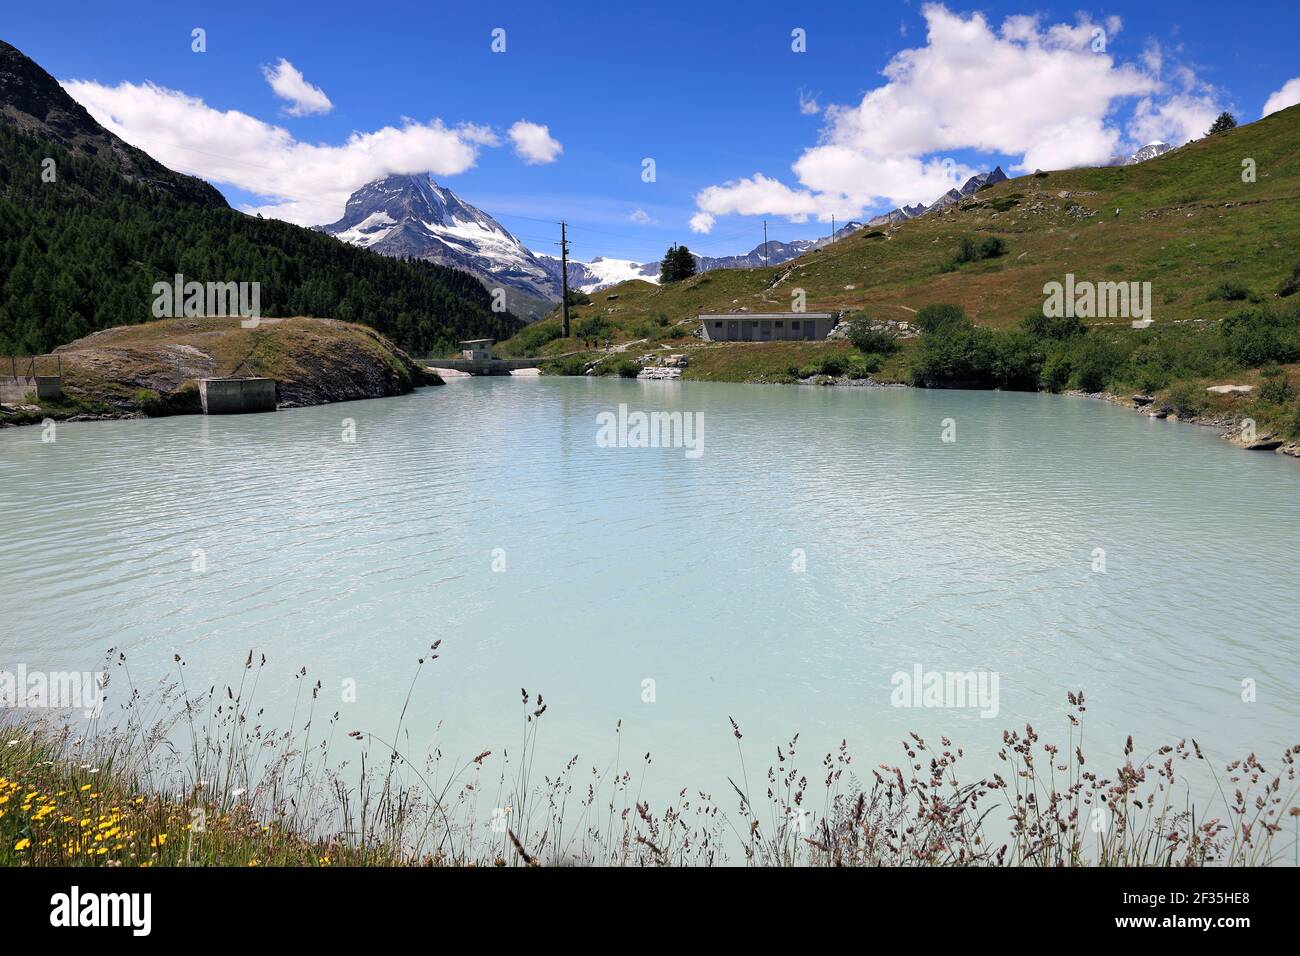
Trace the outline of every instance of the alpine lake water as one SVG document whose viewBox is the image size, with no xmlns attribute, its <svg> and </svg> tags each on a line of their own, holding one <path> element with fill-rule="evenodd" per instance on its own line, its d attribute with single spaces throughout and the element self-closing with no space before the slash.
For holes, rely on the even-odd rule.
<svg viewBox="0 0 1300 956">
<path fill-rule="evenodd" d="M 1300 554 L 1300 462 L 1234 449 L 1207 429 L 1149 419 L 1098 401 L 1035 394 L 568 379 L 473 378 L 395 398 L 248 415 L 61 424 L 52 443 L 35 427 L 0 431 L 0 669 L 100 670 L 108 647 L 126 653 L 134 686 L 168 679 L 180 654 L 190 689 L 238 682 L 249 651 L 268 657 L 256 690 L 268 724 L 290 720 L 302 667 L 342 726 L 392 735 L 420 657 L 440 638 L 439 659 L 425 664 L 404 718 L 414 749 L 436 745 L 455 760 L 519 747 L 522 687 L 547 701 L 534 766 L 549 774 L 577 754 L 580 766 L 608 768 L 618 752 L 640 777 L 643 796 L 661 804 L 684 787 L 726 798 L 739 761 L 728 717 L 740 724 L 751 774 L 771 763 L 777 746 L 799 731 L 801 764 L 816 778 L 822 756 L 846 740 L 859 772 L 904 759 L 899 743 L 910 731 L 965 747 L 970 773 L 993 773 L 1003 728 L 1033 728 L 1065 747 L 1067 689 L 1086 692 L 1085 750 L 1099 771 L 1113 770 L 1129 733 L 1139 755 L 1193 736 L 1216 766 L 1254 751 L 1269 766 L 1300 734 L 1300 638 L 1293 611 Z M 698 449 L 619 446 L 600 433 L 623 404 L 628 412 L 681 412 L 698 426 Z M 960 704 L 901 692 L 915 671 L 979 673 L 990 698 Z M 127 683 L 113 677 L 107 710 L 122 706 Z"/>
</svg>

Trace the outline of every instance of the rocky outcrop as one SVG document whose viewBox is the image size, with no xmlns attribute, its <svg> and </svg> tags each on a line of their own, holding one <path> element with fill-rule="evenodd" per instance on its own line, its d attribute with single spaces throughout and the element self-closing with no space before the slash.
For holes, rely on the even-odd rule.
<svg viewBox="0 0 1300 956">
<path fill-rule="evenodd" d="M 330 320 L 309 318 L 261 319 L 256 328 L 245 328 L 238 317 L 170 319 L 104 330 L 57 349 L 63 368 L 63 391 L 77 403 L 99 403 L 122 414 L 199 412 L 198 378 L 265 377 L 276 380 L 279 408 L 406 394 L 420 385 L 442 384 L 440 377 L 414 362 L 379 333 L 368 327 Z"/>
</svg>

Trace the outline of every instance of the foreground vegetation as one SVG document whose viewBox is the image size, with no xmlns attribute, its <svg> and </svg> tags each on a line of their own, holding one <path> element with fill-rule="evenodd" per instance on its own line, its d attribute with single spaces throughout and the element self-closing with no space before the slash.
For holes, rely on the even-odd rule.
<svg viewBox="0 0 1300 956">
<path fill-rule="evenodd" d="M 1061 742 L 1044 742 L 1034 727 L 1005 731 L 997 757 L 1003 769 L 984 780 L 963 774 L 964 751 L 946 738 L 930 743 L 914 734 L 902 742 L 906 761 L 867 767 L 859 778 L 845 744 L 804 772 L 797 763 L 798 735 L 776 749 L 776 761 L 751 790 L 741 727 L 730 722 L 738 757 L 725 800 L 684 788 L 671 806 L 652 807 L 620 756 L 604 768 L 578 769 L 579 757 L 537 779 L 532 769 L 547 703 L 522 690 L 522 749 L 493 772 L 489 751 L 449 767 L 439 751 L 424 756 L 400 749 L 411 730 L 399 723 L 391 738 L 341 727 L 339 714 L 318 713 L 320 687 L 300 671 L 291 726 L 282 732 L 263 725 L 255 691 L 266 660 L 249 655 L 239 684 L 195 694 L 186 689 L 180 657 L 175 681 L 149 694 L 133 686 L 124 656 L 115 657 L 111 683 L 125 683 L 128 700 L 113 726 L 83 733 L 49 719 L 24 722 L 9 711 L 0 719 L 0 864 L 8 866 L 667 865 L 853 866 L 1263 865 L 1289 861 L 1296 851 L 1298 744 L 1268 768 L 1254 754 L 1215 773 L 1212 810 L 1190 801 L 1185 780 L 1209 770 L 1197 741 L 1163 745 L 1141 757 L 1131 736 L 1115 773 L 1104 777 L 1084 762 L 1082 693 L 1071 693 Z M 437 643 L 418 664 L 407 703 L 423 669 L 437 660 Z M 649 772 L 650 754 L 638 762 L 642 778 Z"/>
</svg>

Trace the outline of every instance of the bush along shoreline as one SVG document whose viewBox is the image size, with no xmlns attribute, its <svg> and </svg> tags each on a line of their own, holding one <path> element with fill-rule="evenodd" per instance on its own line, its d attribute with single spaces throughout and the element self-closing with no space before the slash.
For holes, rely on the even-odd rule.
<svg viewBox="0 0 1300 956">
<path fill-rule="evenodd" d="M 751 777 L 746 755 L 754 753 L 738 722 L 719 714 L 719 734 L 730 734 L 737 751 L 726 791 L 717 797 L 686 786 L 665 806 L 641 797 L 653 755 L 624 760 L 615 726 L 612 761 L 589 767 L 577 756 L 540 776 L 534 769 L 539 731 L 549 707 L 540 695 L 521 690 L 522 738 L 498 756 L 490 750 L 449 762 L 435 738 L 429 752 L 404 751 L 402 742 L 426 737 L 404 719 L 422 671 L 437 664 L 439 641 L 418 660 L 397 727 L 390 735 L 346 728 L 303 667 L 297 674 L 289 727 L 268 727 L 256 693 L 267 658 L 250 653 L 237 683 L 190 692 L 179 655 L 174 677 L 143 691 L 133 684 L 124 655 L 111 653 L 107 686 L 124 683 L 128 702 L 114 710 L 111 725 L 76 725 L 7 708 L 0 716 L 0 866 L 713 866 L 1259 866 L 1292 863 L 1300 847 L 1296 744 L 1266 765 L 1254 754 L 1216 768 L 1195 739 L 1166 744 L 1145 752 L 1128 736 L 1119 766 L 1109 773 L 1084 760 L 1085 695 L 1071 691 L 1057 740 L 1045 740 L 1033 726 L 1004 731 L 991 776 L 972 775 L 965 751 L 951 740 L 908 735 L 901 764 L 856 765 L 845 743 L 801 766 L 799 734 L 781 744 L 765 774 Z M 1194 801 L 1187 780 L 1209 775 L 1211 800 Z"/>
<path fill-rule="evenodd" d="M 1223 322 L 1185 322 L 1145 328 L 1090 325 L 1075 317 L 1051 318 L 1036 310 L 1011 330 L 975 325 L 958 305 L 936 304 L 923 307 L 909 323 L 881 322 L 860 313 L 844 320 L 842 338 L 851 346 L 754 381 L 841 386 L 908 386 L 920 388 L 1045 392 L 1102 399 L 1154 417 L 1218 428 L 1238 447 L 1300 456 L 1300 305 L 1249 304 Z"/>
</svg>

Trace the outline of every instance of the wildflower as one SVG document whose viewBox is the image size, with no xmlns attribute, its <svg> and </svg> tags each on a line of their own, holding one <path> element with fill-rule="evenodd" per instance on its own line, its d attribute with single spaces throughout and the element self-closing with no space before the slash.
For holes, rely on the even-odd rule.
<svg viewBox="0 0 1300 956">
<path fill-rule="evenodd" d="M 14 850 L 17 851 L 21 851 L 29 847 L 31 842 L 30 838 L 22 838 L 15 843 Z"/>
</svg>

